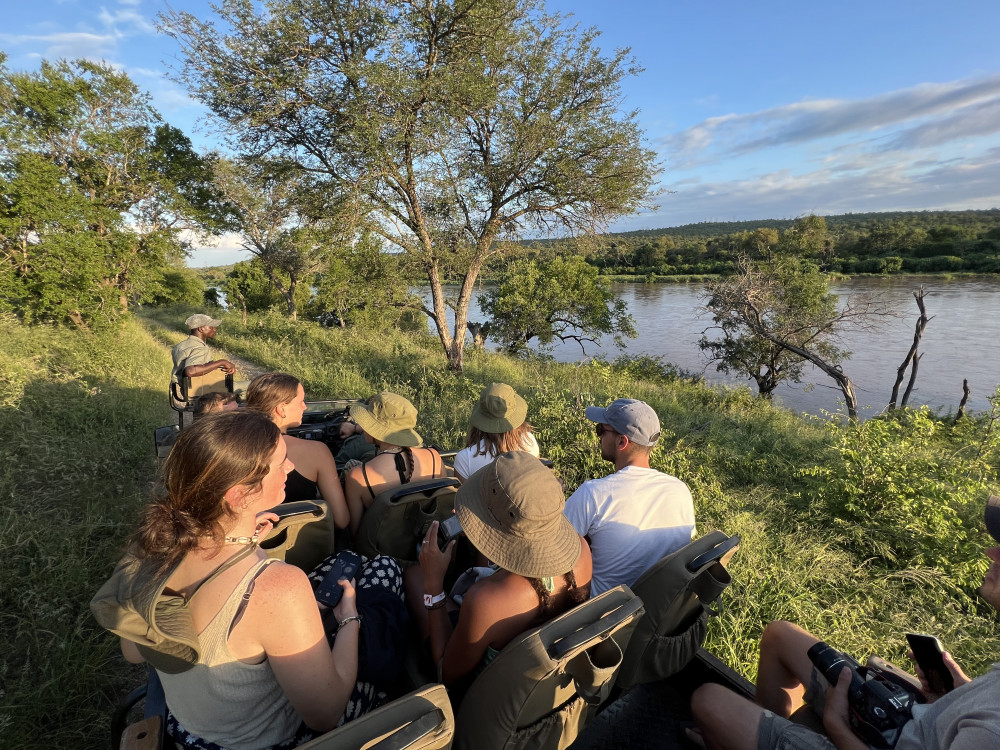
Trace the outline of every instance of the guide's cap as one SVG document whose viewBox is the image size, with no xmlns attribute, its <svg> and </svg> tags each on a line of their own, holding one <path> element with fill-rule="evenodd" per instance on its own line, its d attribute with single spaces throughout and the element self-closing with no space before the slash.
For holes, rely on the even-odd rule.
<svg viewBox="0 0 1000 750">
<path fill-rule="evenodd" d="M 600 424 L 609 424 L 617 434 L 625 435 L 631 441 L 642 446 L 653 446 L 660 437 L 660 423 L 656 413 L 647 403 L 634 399 L 617 399 L 606 407 L 588 406 L 584 414 L 588 420 Z"/>
<path fill-rule="evenodd" d="M 996 496 L 990 496 L 987 502 L 985 513 L 985 523 L 988 531 L 995 541 L 1000 542 L 1000 497 Z"/>
<path fill-rule="evenodd" d="M 214 319 L 207 315 L 198 313 L 200 314 L 194 314 L 188 317 L 185 322 L 186 327 L 191 330 L 206 326 L 217 327 L 221 324 L 221 320 Z"/>
</svg>

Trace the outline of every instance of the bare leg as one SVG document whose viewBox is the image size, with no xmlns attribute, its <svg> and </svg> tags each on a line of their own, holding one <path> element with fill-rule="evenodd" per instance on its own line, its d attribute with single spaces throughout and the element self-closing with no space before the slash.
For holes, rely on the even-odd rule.
<svg viewBox="0 0 1000 750">
<path fill-rule="evenodd" d="M 696 690 L 692 697 L 692 712 L 702 732 L 708 750 L 756 750 L 759 724 L 764 711 L 761 707 L 749 701 L 723 686 L 712 683 L 707 683 Z"/>
<path fill-rule="evenodd" d="M 756 700 L 760 706 L 786 718 L 803 705 L 803 694 L 812 672 L 812 664 L 807 655 L 809 648 L 820 640 L 803 629 L 787 621 L 775 621 L 768 624 L 762 637 L 757 683 Z"/>
</svg>

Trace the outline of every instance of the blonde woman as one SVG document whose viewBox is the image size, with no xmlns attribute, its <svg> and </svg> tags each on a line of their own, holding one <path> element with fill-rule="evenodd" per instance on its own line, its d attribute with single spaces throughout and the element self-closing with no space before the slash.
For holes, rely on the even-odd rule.
<svg viewBox="0 0 1000 750">
<path fill-rule="evenodd" d="M 365 402 L 350 406 L 350 417 L 363 431 L 366 441 L 376 446 L 377 452 L 374 458 L 349 470 L 345 477 L 344 488 L 350 515 L 351 534 L 357 534 L 364 512 L 379 493 L 411 482 L 443 476 L 444 468 L 440 454 L 432 448 L 422 447 L 422 439 L 416 431 L 417 410 L 409 400 L 398 394 L 383 391 Z"/>
<path fill-rule="evenodd" d="M 530 424 L 526 421 L 527 413 L 527 403 L 511 386 L 501 383 L 492 383 L 483 391 L 479 400 L 473 409 L 465 448 L 456 454 L 454 462 L 455 472 L 459 480 L 464 482 L 466 478 L 493 461 L 500 454 L 511 451 L 523 451 L 539 458 L 539 448 Z"/>
</svg>

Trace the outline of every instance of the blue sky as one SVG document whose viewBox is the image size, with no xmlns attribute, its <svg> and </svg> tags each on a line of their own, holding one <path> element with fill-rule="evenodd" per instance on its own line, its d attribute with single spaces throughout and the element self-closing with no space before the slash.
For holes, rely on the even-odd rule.
<svg viewBox="0 0 1000 750">
<path fill-rule="evenodd" d="M 1000 207 L 1000 49 L 995 36 L 1000 24 L 1000 2 L 989 0 L 941 2 L 878 0 L 830 3 L 663 0 L 550 0 L 548 10 L 573 13 L 581 27 L 598 27 L 604 48 L 629 47 L 646 71 L 625 83 L 624 109 L 636 109 L 650 146 L 658 151 L 664 168 L 659 210 L 619 221 L 612 229 L 658 228 L 694 222 L 760 219 L 849 212 Z M 161 0 L 37 0 L 32 3 L 5 3 L 0 41 L 13 69 L 35 69 L 40 59 L 87 57 L 106 60 L 123 68 L 150 93 L 163 118 L 186 131 L 200 148 L 212 147 L 210 137 L 195 126 L 203 111 L 164 75 L 167 62 L 175 61 L 176 49 L 171 39 L 155 33 L 155 15 L 167 5 Z M 215 247 L 195 251 L 192 266 L 231 262 L 241 256 L 236 237 L 226 237 Z M 172 0 L 171 7 L 205 17 L 211 12 L 201 0 Z"/>
</svg>

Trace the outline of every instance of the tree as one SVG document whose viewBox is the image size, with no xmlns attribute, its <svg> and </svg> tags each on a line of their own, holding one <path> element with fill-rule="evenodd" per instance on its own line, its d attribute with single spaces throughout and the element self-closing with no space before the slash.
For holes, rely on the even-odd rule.
<svg viewBox="0 0 1000 750">
<path fill-rule="evenodd" d="M 713 340 L 703 337 L 699 344 L 724 371 L 745 372 L 758 383 L 759 392 L 767 397 L 783 379 L 799 380 L 803 360 L 810 362 L 833 379 L 844 396 L 849 418 L 857 418 L 857 400 L 852 382 L 839 363 L 850 354 L 835 345 L 838 335 L 847 328 L 871 328 L 886 311 L 883 304 L 868 299 L 851 299 L 840 309 L 836 295 L 829 292 L 827 282 L 816 266 L 800 258 L 782 256 L 771 262 L 755 262 L 742 255 L 733 276 L 711 284 L 706 293 L 706 307 L 712 313 L 715 326 L 722 334 L 721 339 Z"/>
<path fill-rule="evenodd" d="M 598 343 L 601 335 L 611 335 L 620 347 L 624 337 L 635 337 L 634 321 L 628 313 L 625 303 L 616 297 L 598 277 L 598 270 L 575 255 L 542 263 L 524 259 L 512 262 L 501 272 L 497 285 L 487 291 L 480 301 L 481 310 L 490 318 L 488 333 L 512 354 L 522 350 L 534 338 L 545 346 L 557 338 L 562 341 L 576 340 L 585 354 L 584 342 Z"/>
<path fill-rule="evenodd" d="M 595 229 L 646 204 L 656 170 L 654 152 L 643 147 L 634 113 L 619 112 L 622 79 L 639 71 L 626 49 L 605 57 L 596 46 L 597 32 L 565 27 L 563 18 L 547 14 L 535 0 L 446 0 L 435 3 L 393 3 L 386 0 L 300 0 L 294 3 L 268 2 L 266 15 L 250 0 L 230 0 L 217 9 L 226 31 L 186 13 L 170 12 L 160 17 L 165 31 L 180 42 L 186 62 L 178 77 L 232 132 L 236 148 L 252 156 L 273 155 L 292 161 L 324 182 L 329 193 L 350 195 L 367 208 L 368 227 L 413 258 L 431 286 L 432 304 L 421 308 L 433 321 L 451 367 L 461 371 L 469 303 L 480 271 L 489 259 L 510 247 L 503 242 L 526 231 L 549 232 L 558 227 L 571 233 Z M 444 281 L 451 276 L 460 282 L 450 329 Z"/>
<path fill-rule="evenodd" d="M 125 74 L 89 61 L 43 63 L 38 73 L 14 73 L 4 66 L 5 57 L 0 52 L 0 296 L 10 308 L 33 320 L 72 321 L 81 327 L 112 320 L 130 305 L 158 292 L 163 274 L 179 261 L 185 248 L 178 235 L 183 229 L 216 227 L 217 215 L 208 166 L 181 132 L 161 122 L 146 97 Z"/>
<path fill-rule="evenodd" d="M 396 323 L 399 318 L 386 312 L 402 306 L 410 298 L 408 285 L 396 256 L 384 252 L 382 240 L 374 232 L 364 232 L 357 241 L 332 253 L 317 285 L 315 305 L 325 313 L 331 313 L 341 327 L 363 320 L 373 326 Z M 426 320 L 416 313 L 425 331 Z"/>
<path fill-rule="evenodd" d="M 263 159 L 234 161 L 220 159 L 215 162 L 215 182 L 229 212 L 229 226 L 243 236 L 242 247 L 254 255 L 276 291 L 284 299 L 290 319 L 297 319 L 297 291 L 302 280 L 309 278 L 324 265 L 327 252 L 326 226 L 333 209 L 322 200 L 322 191 L 318 196 L 308 175 L 292 163 Z"/>
<path fill-rule="evenodd" d="M 283 296 L 274 286 L 267 271 L 260 260 L 256 258 L 250 261 L 237 262 L 227 274 L 222 284 L 222 289 L 229 304 L 240 308 L 245 325 L 247 313 L 267 309 L 274 305 L 285 301 Z"/>
</svg>

